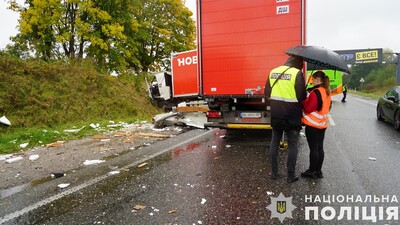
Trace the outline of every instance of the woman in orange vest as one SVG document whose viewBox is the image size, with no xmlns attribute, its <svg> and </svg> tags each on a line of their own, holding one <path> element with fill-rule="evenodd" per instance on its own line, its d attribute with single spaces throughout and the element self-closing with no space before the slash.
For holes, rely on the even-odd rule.
<svg viewBox="0 0 400 225">
<path fill-rule="evenodd" d="M 302 173 L 301 176 L 303 177 L 315 179 L 324 177 L 321 170 L 324 159 L 324 152 L 323 145 L 325 133 L 329 120 L 328 114 L 331 106 L 330 85 L 329 77 L 322 71 L 317 71 L 312 75 L 313 81 L 313 88 L 311 89 L 307 99 L 302 102 L 303 108 L 303 113 L 302 122 L 306 125 L 305 132 L 310 151 L 309 159 L 310 163 L 309 169 Z"/>
</svg>

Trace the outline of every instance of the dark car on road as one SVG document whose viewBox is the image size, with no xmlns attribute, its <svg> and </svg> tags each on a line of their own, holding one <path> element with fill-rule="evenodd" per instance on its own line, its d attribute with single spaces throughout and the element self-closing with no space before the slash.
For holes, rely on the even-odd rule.
<svg viewBox="0 0 400 225">
<path fill-rule="evenodd" d="M 387 91 L 385 95 L 379 98 L 377 106 L 377 119 L 381 121 L 388 121 L 394 124 L 394 128 L 398 130 L 400 130 L 400 104 L 399 100 L 400 94 L 400 86 L 397 86 Z"/>
</svg>

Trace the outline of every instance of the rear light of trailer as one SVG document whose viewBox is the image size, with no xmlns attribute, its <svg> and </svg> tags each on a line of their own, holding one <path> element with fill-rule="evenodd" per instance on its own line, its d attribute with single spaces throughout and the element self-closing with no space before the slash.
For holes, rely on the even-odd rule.
<svg viewBox="0 0 400 225">
<path fill-rule="evenodd" d="M 218 111 L 208 111 L 207 113 L 207 117 L 210 118 L 222 118 L 222 113 Z"/>
</svg>

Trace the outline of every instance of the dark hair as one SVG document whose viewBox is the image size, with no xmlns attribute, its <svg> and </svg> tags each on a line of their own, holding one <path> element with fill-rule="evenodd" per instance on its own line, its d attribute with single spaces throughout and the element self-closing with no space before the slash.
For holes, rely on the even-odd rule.
<svg viewBox="0 0 400 225">
<path fill-rule="evenodd" d="M 289 64 L 287 65 L 292 66 L 300 70 L 303 68 L 303 58 L 298 56 L 291 55 L 287 60 L 285 64 Z"/>
<path fill-rule="evenodd" d="M 322 71 L 319 71 L 315 72 L 312 76 L 313 78 L 317 78 L 317 77 L 321 78 L 322 82 L 322 86 L 326 89 L 326 93 L 329 97 L 330 93 L 330 80 L 328 76 Z"/>
</svg>

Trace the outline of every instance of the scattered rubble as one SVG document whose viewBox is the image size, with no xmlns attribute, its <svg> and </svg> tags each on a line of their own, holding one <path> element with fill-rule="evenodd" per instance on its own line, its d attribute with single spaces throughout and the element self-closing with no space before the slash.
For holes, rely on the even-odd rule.
<svg viewBox="0 0 400 225">
<path fill-rule="evenodd" d="M 208 108 L 204 106 L 183 106 L 174 108 L 172 112 L 154 115 L 153 120 L 154 126 L 157 128 L 162 128 L 168 126 L 188 126 L 197 128 L 204 129 L 207 122 L 206 114 L 205 114 L 208 110 Z"/>
<path fill-rule="evenodd" d="M 150 145 L 157 141 L 172 137 L 183 132 L 186 128 L 171 126 L 161 128 L 157 128 L 152 124 L 145 121 L 140 121 L 130 124 L 121 122 L 117 123 L 110 121 L 110 124 L 118 124 L 118 128 L 108 128 L 107 131 L 100 135 L 96 135 L 86 138 L 68 141 L 68 142 L 60 140 L 52 143 L 44 144 L 42 146 L 31 148 L 27 144 L 27 148 L 20 152 L 9 154 L 0 155 L 0 171 L 2 175 L 0 178 L 0 190 L 4 190 L 21 185 L 29 184 L 30 182 L 48 177 L 50 173 L 54 179 L 63 176 L 68 173 L 72 173 L 83 165 L 90 165 L 95 162 L 100 163 L 108 159 L 109 156 L 116 156 L 127 153 L 130 151 L 137 151 L 141 150 L 143 146 Z M 79 132 L 78 129 L 84 129 L 84 127 L 64 130 L 64 132 Z M 89 126 L 96 129 L 103 129 L 106 125 L 102 127 L 97 124 L 93 123 Z M 110 174 L 115 174 L 119 172 L 118 168 L 110 170 Z M 43 130 L 43 132 L 57 132 L 51 131 Z M 129 169 L 122 169 L 121 172 Z M 110 141 L 103 141 L 108 139 Z"/>
</svg>

